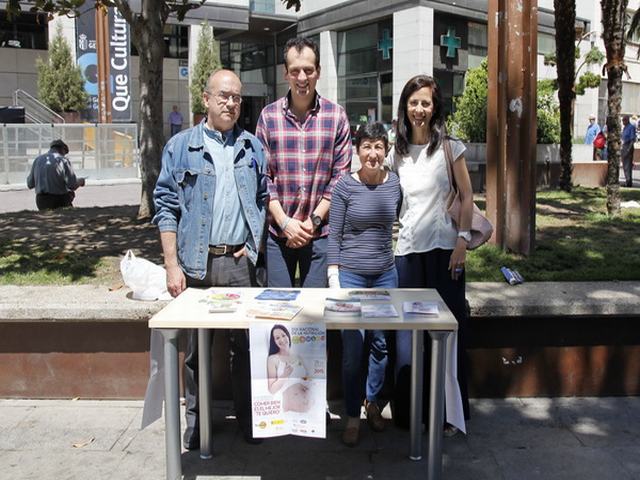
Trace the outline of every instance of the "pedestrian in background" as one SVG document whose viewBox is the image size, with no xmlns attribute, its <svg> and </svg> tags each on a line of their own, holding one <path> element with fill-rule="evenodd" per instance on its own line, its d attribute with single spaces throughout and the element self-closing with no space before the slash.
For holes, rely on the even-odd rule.
<svg viewBox="0 0 640 480">
<path fill-rule="evenodd" d="M 597 135 L 601 132 L 601 128 L 596 122 L 596 116 L 593 114 L 589 114 L 589 124 L 586 131 L 584 143 L 587 145 L 593 145 L 595 139 Z M 597 160 L 597 154 L 598 149 L 594 146 L 592 156 L 592 160 Z"/>
<path fill-rule="evenodd" d="M 177 105 L 173 105 L 172 111 L 169 115 L 169 120 L 170 126 L 171 136 L 173 136 L 182 130 L 183 120 L 183 116 L 179 111 Z"/>
<path fill-rule="evenodd" d="M 60 138 L 51 142 L 49 152 L 37 157 L 32 164 L 30 173 L 27 178 L 27 185 L 29 189 L 36 189 L 36 204 L 39 211 L 66 207 L 71 207 L 75 196 L 75 191 L 80 187 L 85 185 L 85 179 L 77 177 L 69 160 L 66 156 L 69 152 L 69 148 Z"/>
<path fill-rule="evenodd" d="M 625 179 L 625 187 L 633 187 L 632 177 L 633 167 L 634 144 L 636 140 L 636 127 L 630 123 L 630 119 L 629 115 L 624 115 L 622 119 L 623 125 L 623 129 L 621 137 L 622 144 L 621 157 Z"/>
</svg>

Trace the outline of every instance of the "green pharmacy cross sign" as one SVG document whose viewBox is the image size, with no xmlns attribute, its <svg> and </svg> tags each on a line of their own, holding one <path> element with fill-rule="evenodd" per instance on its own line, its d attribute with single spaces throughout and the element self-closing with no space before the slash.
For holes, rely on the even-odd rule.
<svg viewBox="0 0 640 480">
<path fill-rule="evenodd" d="M 382 39 L 378 41 L 378 51 L 381 51 L 383 60 L 390 60 L 390 51 L 393 47 L 393 42 L 390 33 L 389 29 L 384 29 L 383 32 Z"/>
<path fill-rule="evenodd" d="M 455 28 L 449 27 L 446 35 L 441 35 L 440 40 L 440 47 L 447 47 L 446 58 L 455 58 L 457 49 L 461 48 L 461 38 L 455 36 Z"/>
</svg>

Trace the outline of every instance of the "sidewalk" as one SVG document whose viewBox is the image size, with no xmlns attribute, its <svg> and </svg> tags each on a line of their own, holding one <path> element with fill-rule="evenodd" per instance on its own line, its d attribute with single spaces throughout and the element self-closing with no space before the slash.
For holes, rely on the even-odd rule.
<svg viewBox="0 0 640 480">
<path fill-rule="evenodd" d="M 444 439 L 444 478 L 460 480 L 504 479 L 585 480 L 605 479 L 628 480 L 640 478 L 640 421 L 640 398 L 544 398 L 472 399 L 472 419 L 468 422 L 469 435 Z M 0 400 L 0 470 L 3 478 L 15 480 L 38 479 L 100 480 L 139 479 L 152 480 L 164 478 L 164 424 L 161 420 L 141 432 L 139 428 L 142 410 L 142 401 Z M 361 443 L 355 448 L 347 448 L 340 443 L 341 421 L 336 418 L 330 424 L 326 441 L 291 436 L 265 440 L 263 444 L 255 446 L 245 444 L 233 420 L 229 402 L 214 403 L 214 459 L 207 461 L 200 460 L 197 452 L 182 452 L 184 479 L 339 480 L 364 480 L 425 479 L 426 459 L 415 463 L 407 459 L 409 433 L 393 428 L 390 421 L 386 433 L 372 433 L 363 419 Z M 331 411 L 341 412 L 337 403 Z"/>
</svg>

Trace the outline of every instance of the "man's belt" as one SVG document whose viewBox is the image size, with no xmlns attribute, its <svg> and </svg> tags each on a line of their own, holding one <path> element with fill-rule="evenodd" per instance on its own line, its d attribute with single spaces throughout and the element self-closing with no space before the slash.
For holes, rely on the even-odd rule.
<svg viewBox="0 0 640 480">
<path fill-rule="evenodd" d="M 242 244 L 238 245 L 210 245 L 208 250 L 210 254 L 220 256 L 226 255 L 230 255 L 242 249 L 245 246 Z"/>
</svg>

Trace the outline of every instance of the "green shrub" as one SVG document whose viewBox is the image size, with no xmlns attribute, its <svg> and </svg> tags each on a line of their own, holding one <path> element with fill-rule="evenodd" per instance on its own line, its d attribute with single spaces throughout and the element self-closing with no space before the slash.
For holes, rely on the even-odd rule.
<svg viewBox="0 0 640 480">
<path fill-rule="evenodd" d="M 84 88 L 84 81 L 80 67 L 73 62 L 70 47 L 62 33 L 62 28 L 59 24 L 49 50 L 49 60 L 45 62 L 40 59 L 36 62 L 38 77 L 37 83 L 39 99 L 52 110 L 58 113 L 80 111 L 87 106 L 88 96 Z"/>
<path fill-rule="evenodd" d="M 455 136 L 466 142 L 482 143 L 486 142 L 487 93 L 488 89 L 488 64 L 487 59 L 483 59 L 481 65 L 476 68 L 468 70 L 465 79 L 465 86 L 463 95 L 454 99 L 455 113 L 449 117 L 448 126 L 448 130 Z"/>
<path fill-rule="evenodd" d="M 485 58 L 477 68 L 468 70 L 465 79 L 465 87 L 462 95 L 454 99 L 455 111 L 449 118 L 447 122 L 448 130 L 455 136 L 466 142 L 482 143 L 486 142 L 486 132 L 488 77 L 488 64 Z M 555 80 L 540 80 L 537 86 L 537 143 L 558 143 L 560 136 L 560 126 L 559 107 L 555 92 Z"/>
<path fill-rule="evenodd" d="M 221 63 L 218 43 L 214 38 L 213 30 L 205 21 L 202 25 L 199 37 L 198 49 L 196 54 L 196 58 L 191 75 L 190 89 L 192 110 L 194 114 L 206 114 L 206 109 L 202 100 L 202 94 L 207 85 L 207 81 L 211 73 L 221 68 Z"/>
</svg>

